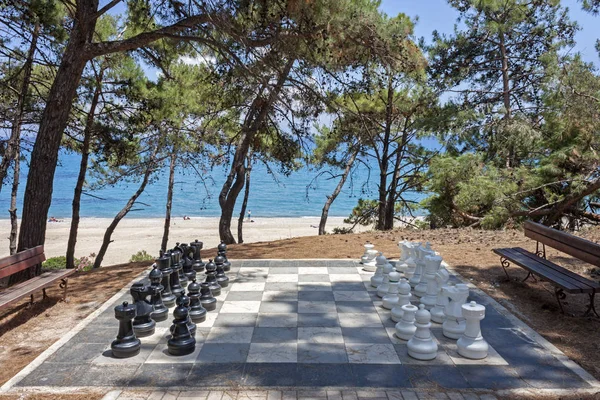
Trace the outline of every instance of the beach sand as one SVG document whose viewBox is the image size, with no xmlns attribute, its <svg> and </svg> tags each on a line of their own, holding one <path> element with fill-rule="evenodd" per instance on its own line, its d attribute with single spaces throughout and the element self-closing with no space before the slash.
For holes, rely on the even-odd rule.
<svg viewBox="0 0 600 400">
<path fill-rule="evenodd" d="M 102 263 L 106 266 L 128 262 L 133 254 L 143 249 L 153 256 L 158 256 L 163 233 L 164 219 L 156 218 L 125 218 L 118 225 L 112 236 L 112 241 Z M 252 222 L 244 222 L 244 243 L 271 241 L 296 237 L 317 235 L 320 217 L 284 218 L 257 218 Z M 176 242 L 189 242 L 198 239 L 204 243 L 204 248 L 213 248 L 219 243 L 218 228 L 218 218 L 193 218 L 185 221 L 180 217 L 171 220 L 169 247 L 173 247 Z M 113 221 L 109 218 L 82 218 L 80 222 L 75 257 L 83 257 L 98 252 L 107 226 Z M 45 247 L 46 258 L 65 255 L 70 225 L 70 218 L 58 222 L 47 222 Z M 0 222 L 0 237 L 4 239 L 0 252 L 0 258 L 9 255 L 8 239 L 10 228 L 10 221 L 3 218 Z M 328 217 L 327 231 L 331 232 L 335 227 L 351 227 L 343 222 L 344 217 Z M 356 226 L 354 232 L 363 232 L 371 229 L 371 227 Z M 237 240 L 237 218 L 232 231 Z"/>
</svg>

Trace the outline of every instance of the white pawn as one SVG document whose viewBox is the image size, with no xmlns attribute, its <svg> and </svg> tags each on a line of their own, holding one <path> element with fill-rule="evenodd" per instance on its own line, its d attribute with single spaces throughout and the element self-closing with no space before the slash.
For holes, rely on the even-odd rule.
<svg viewBox="0 0 600 400">
<path fill-rule="evenodd" d="M 387 294 L 383 296 L 383 308 L 391 310 L 394 306 L 398 304 L 399 300 L 399 281 L 401 276 L 400 273 L 393 271 L 388 275 L 389 279 L 389 289 Z"/>
<path fill-rule="evenodd" d="M 416 306 L 409 304 L 403 306 L 403 314 L 402 318 L 395 326 L 395 333 L 398 338 L 405 340 L 409 340 L 414 334 L 417 328 L 414 323 L 415 319 L 415 315 L 418 309 Z"/>
<path fill-rule="evenodd" d="M 363 270 L 372 272 L 375 271 L 376 258 L 378 253 L 378 251 L 374 249 L 374 245 L 368 242 L 364 245 L 365 251 L 361 259 L 361 264 L 363 264 Z"/>
<path fill-rule="evenodd" d="M 438 347 L 436 343 L 433 339 L 430 331 L 431 325 L 430 321 L 431 317 L 429 311 L 426 310 L 423 304 L 421 304 L 415 316 L 415 322 L 416 330 L 414 335 L 407 343 L 408 352 L 409 356 L 419 360 L 431 360 L 436 358 Z"/>
<path fill-rule="evenodd" d="M 485 317 L 485 306 L 478 304 L 474 301 L 462 305 L 462 314 L 466 321 L 466 326 L 464 334 L 457 340 L 458 353 L 466 358 L 473 359 L 482 359 L 488 356 L 489 345 L 481 335 L 480 321 Z"/>
<path fill-rule="evenodd" d="M 387 263 L 387 261 L 381 252 L 378 254 L 380 255 L 376 257 L 376 269 L 375 273 L 370 279 L 371 285 L 372 287 L 376 287 L 382 283 L 383 279 L 383 271 L 384 267 Z"/>
<path fill-rule="evenodd" d="M 402 277 L 398 285 L 398 290 L 399 294 L 398 295 L 399 299 L 398 304 L 393 307 L 391 311 L 391 318 L 393 321 L 398 322 L 402 319 L 403 313 L 402 306 L 410 304 L 411 296 L 411 289 L 407 279 L 403 278 Z"/>
<path fill-rule="evenodd" d="M 427 310 L 431 310 L 435 306 L 438 292 L 438 288 L 436 278 L 436 273 L 440 268 L 442 260 L 441 256 L 433 255 L 427 255 L 425 258 L 425 273 L 421 282 L 426 281 L 426 294 L 421 297 L 421 303 L 424 304 Z"/>
<path fill-rule="evenodd" d="M 376 291 L 377 296 L 381 298 L 386 295 L 389 289 L 389 274 L 384 274 L 382 284 L 377 287 L 377 293 Z"/>
<path fill-rule="evenodd" d="M 442 324 L 445 318 L 444 310 L 448 303 L 448 298 L 443 294 L 442 289 L 444 285 L 448 282 L 449 278 L 449 272 L 444 268 L 440 268 L 436 274 L 436 281 L 438 289 L 435 306 L 430 310 L 432 321 L 438 323 Z"/>
<path fill-rule="evenodd" d="M 458 284 L 452 287 L 447 286 L 443 288 L 443 293 L 448 299 L 448 304 L 445 308 L 445 319 L 442 325 L 443 331 L 443 335 L 452 339 L 459 339 L 465 331 L 466 325 L 464 318 L 462 316 L 462 306 L 467 300 L 469 293 L 468 285 L 463 284 Z"/>
</svg>

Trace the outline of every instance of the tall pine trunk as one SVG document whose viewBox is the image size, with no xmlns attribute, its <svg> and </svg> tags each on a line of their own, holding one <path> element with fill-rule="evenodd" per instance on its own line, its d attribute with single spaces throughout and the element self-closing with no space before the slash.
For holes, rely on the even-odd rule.
<svg viewBox="0 0 600 400">
<path fill-rule="evenodd" d="M 383 146 L 379 162 L 380 170 L 380 178 L 378 192 L 378 217 L 376 227 L 377 230 L 390 230 L 386 226 L 386 211 L 388 208 L 387 196 L 388 192 L 387 181 L 389 162 L 389 151 L 392 125 L 393 99 L 394 95 L 393 80 L 392 74 L 388 71 L 388 88 L 386 108 L 386 119 Z"/>
<path fill-rule="evenodd" d="M 325 230 L 326 224 L 330 207 L 337 197 L 341 191 L 345 183 L 360 150 L 360 146 L 357 146 L 350 156 L 346 163 L 345 167 L 340 180 L 338 184 L 330 196 L 327 196 L 327 199 L 322 210 L 318 231 L 318 235 L 325 235 Z"/>
<path fill-rule="evenodd" d="M 19 184 L 20 166 L 20 142 L 17 142 L 16 150 L 14 154 L 13 176 L 13 180 L 11 194 L 11 203 L 9 211 L 11 224 L 11 228 L 9 238 L 9 247 L 10 255 L 15 254 L 17 249 L 18 222 L 17 213 L 17 197 Z"/>
<path fill-rule="evenodd" d="M 512 117 L 512 112 L 510 98 L 511 94 L 509 73 L 508 68 L 508 57 L 505 45 L 505 40 L 504 35 L 500 32 L 499 39 L 499 47 L 502 59 L 502 75 L 503 89 L 502 96 L 505 109 L 505 113 L 504 117 L 505 121 L 509 121 Z M 506 151 L 507 151 L 506 160 L 506 167 L 509 168 L 516 166 L 516 158 L 514 146 L 512 144 L 508 144 Z"/>
<path fill-rule="evenodd" d="M 143 193 L 151 175 L 155 168 L 155 163 L 156 149 L 151 158 L 144 174 L 143 179 L 138 189 L 129 200 L 123 209 L 120 210 L 111 223 L 105 232 L 103 239 L 103 242 L 94 262 L 93 268 L 99 268 L 101 265 L 104 257 L 109 246 L 112 241 L 111 238 L 112 234 L 121 220 L 126 216 L 133 206 L 138 198 Z"/>
<path fill-rule="evenodd" d="M 250 189 L 250 183 L 252 167 L 252 156 L 253 152 L 250 149 L 247 159 L 246 173 L 245 184 L 245 189 L 244 196 L 240 213 L 238 220 L 238 243 L 243 243 L 243 225 L 244 217 L 246 212 L 249 195 Z"/>
<path fill-rule="evenodd" d="M 72 216 L 66 255 L 66 268 L 75 268 L 75 260 L 74 256 L 80 219 L 80 210 L 82 193 L 88 166 L 91 139 L 96 110 L 100 98 L 102 83 L 102 72 L 95 88 L 94 93 L 86 119 L 86 123 L 84 129 L 84 135 L 82 147 L 82 154 L 77 182 L 74 191 L 74 195 L 72 203 Z"/>
<path fill-rule="evenodd" d="M 294 63 L 294 59 L 288 60 L 275 85 L 271 90 L 267 98 L 263 98 L 264 86 L 259 92 L 257 96 L 254 100 L 248 112 L 242 128 L 242 132 L 240 136 L 228 177 L 222 188 L 219 197 L 219 204 L 221 208 L 221 216 L 219 222 L 219 238 L 227 244 L 232 244 L 236 242 L 231 231 L 231 224 L 235 205 L 238 196 L 244 186 L 245 176 L 245 159 L 251 143 L 259 130 L 264 123 L 273 104 L 281 91 Z"/>
<path fill-rule="evenodd" d="M 165 220 L 164 225 L 163 235 L 161 243 L 161 249 L 166 252 L 168 241 L 170 227 L 172 204 L 173 192 L 175 172 L 176 160 L 176 153 L 174 148 L 170 158 L 169 177 L 167 197 L 166 208 Z"/>
<path fill-rule="evenodd" d="M 98 0 L 92 0 L 85 2 L 78 2 L 77 11 L 72 30 L 53 83 L 48 95 L 46 106 L 42 115 L 36 140 L 31 155 L 31 159 L 23 204 L 22 219 L 18 247 L 19 251 L 44 244 L 48 212 L 51 203 L 54 177 L 62 136 L 67 124 L 73 100 L 87 61 L 85 49 L 87 43 L 90 39 L 96 24 L 96 11 L 98 7 Z"/>
</svg>

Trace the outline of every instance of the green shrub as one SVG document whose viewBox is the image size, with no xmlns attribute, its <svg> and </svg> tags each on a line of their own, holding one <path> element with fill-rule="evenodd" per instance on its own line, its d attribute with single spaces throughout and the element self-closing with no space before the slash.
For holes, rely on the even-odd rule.
<svg viewBox="0 0 600 400">
<path fill-rule="evenodd" d="M 134 254 L 130 257 L 130 262 L 147 261 L 153 261 L 154 257 L 146 252 L 145 250 L 141 250 Z"/>
<path fill-rule="evenodd" d="M 342 227 L 335 227 L 332 232 L 334 233 L 332 234 L 351 234 L 353 233 L 353 229 L 352 228 Z"/>
<path fill-rule="evenodd" d="M 48 270 L 66 269 L 66 257 L 64 256 L 56 256 L 58 257 L 53 257 L 49 258 L 45 261 L 42 264 L 42 268 Z"/>
</svg>

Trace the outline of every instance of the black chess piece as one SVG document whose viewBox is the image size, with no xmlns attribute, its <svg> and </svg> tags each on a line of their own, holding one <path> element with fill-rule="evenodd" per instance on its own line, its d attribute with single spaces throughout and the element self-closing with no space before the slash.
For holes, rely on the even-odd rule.
<svg viewBox="0 0 600 400">
<path fill-rule="evenodd" d="M 119 330 L 116 339 L 111 344 L 112 355 L 117 358 L 125 358 L 134 356 L 140 353 L 141 346 L 141 342 L 134 333 L 132 321 L 136 314 L 136 306 L 127 302 L 123 302 L 123 304 L 115 307 L 115 318 L 119 320 Z"/>
<path fill-rule="evenodd" d="M 184 289 L 187 287 L 188 281 L 183 271 L 183 261 L 182 263 L 183 250 L 181 247 L 179 242 L 177 242 L 175 247 L 171 250 L 172 264 L 172 268 L 175 269 L 175 265 L 179 266 L 178 267 L 178 273 L 180 284 Z"/>
<path fill-rule="evenodd" d="M 228 260 L 226 255 L 227 251 L 227 247 L 224 241 L 220 241 L 222 242 L 217 246 L 218 254 L 224 258 L 224 262 L 223 267 L 225 272 L 229 272 L 231 268 L 231 264 Z"/>
<path fill-rule="evenodd" d="M 177 306 L 173 313 L 174 317 L 173 324 L 170 330 L 172 334 L 170 339 L 168 341 L 168 351 L 171 355 L 180 356 L 186 355 L 194 352 L 196 341 L 193 335 L 190 333 L 187 321 L 189 320 L 188 310 L 180 300 L 181 296 L 177 302 Z"/>
<path fill-rule="evenodd" d="M 133 329 L 137 337 L 144 337 L 154 334 L 156 325 L 155 321 L 151 318 L 151 314 L 154 310 L 153 306 L 148 297 L 152 295 L 154 290 L 151 286 L 147 286 L 142 282 L 135 282 L 130 289 L 130 293 L 134 301 L 134 304 L 136 308 L 136 315 L 133 321 Z"/>
<path fill-rule="evenodd" d="M 205 321 L 206 319 L 207 310 L 203 306 L 201 302 L 200 284 L 196 282 L 195 278 L 188 286 L 188 296 L 190 299 L 190 308 L 189 315 L 194 323 L 200 323 Z"/>
<path fill-rule="evenodd" d="M 160 257 L 155 261 L 161 271 L 162 275 L 162 280 L 161 285 L 163 286 L 162 297 L 163 302 L 166 307 L 173 307 L 175 303 L 176 296 L 172 293 L 171 288 L 171 275 L 173 271 L 171 268 L 171 259 L 170 255 L 166 255 L 161 249 L 160 252 Z"/>
<path fill-rule="evenodd" d="M 191 310 L 190 303 L 190 299 L 187 295 L 182 295 L 178 300 L 181 304 L 182 305 L 187 308 L 188 312 L 188 318 L 187 322 L 189 330 L 191 335 L 195 337 L 196 329 L 196 325 L 191 319 L 189 315 L 189 311 Z"/>
<path fill-rule="evenodd" d="M 205 267 L 205 263 L 202 261 L 201 256 L 201 251 L 203 247 L 203 242 L 198 241 L 198 239 L 194 240 L 196 241 L 190 243 L 191 248 L 192 246 L 193 252 L 193 269 L 197 272 L 203 272 Z"/>
<path fill-rule="evenodd" d="M 155 264 L 152 270 L 149 275 L 151 285 L 150 285 L 153 290 L 151 300 L 154 310 L 150 315 L 153 320 L 157 322 L 163 321 L 168 318 L 168 309 L 163 302 L 161 293 L 164 289 L 161 283 L 163 276 L 161 271 L 156 264 Z"/>
<path fill-rule="evenodd" d="M 221 287 L 217 281 L 216 276 L 216 266 L 211 258 L 205 266 L 206 270 L 205 274 L 206 276 L 205 282 L 208 283 L 213 296 L 219 296 L 221 293 Z"/>
<path fill-rule="evenodd" d="M 170 284 L 172 293 L 175 297 L 179 297 L 185 293 L 185 291 L 180 282 L 179 277 L 179 271 L 182 267 L 178 263 L 173 265 L 173 256 L 171 252 L 168 252 L 164 254 L 171 258 L 171 266 L 172 272 L 170 276 Z"/>
<path fill-rule="evenodd" d="M 221 287 L 227 287 L 229 282 L 229 278 L 226 275 L 224 271 L 224 259 L 222 256 L 218 255 L 219 256 L 215 257 L 214 262 L 216 266 L 216 279 L 218 283 Z"/>
<path fill-rule="evenodd" d="M 192 280 L 196 278 L 196 272 L 193 268 L 193 249 L 186 244 L 181 244 L 180 246 L 183 252 L 182 257 L 183 272 L 186 277 L 188 281 L 188 285 Z"/>
<path fill-rule="evenodd" d="M 215 297 L 213 296 L 210 288 L 208 283 L 204 282 L 200 283 L 200 291 L 201 295 L 200 300 L 203 307 L 208 311 L 212 311 L 216 309 L 217 301 Z"/>
</svg>

